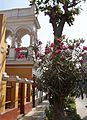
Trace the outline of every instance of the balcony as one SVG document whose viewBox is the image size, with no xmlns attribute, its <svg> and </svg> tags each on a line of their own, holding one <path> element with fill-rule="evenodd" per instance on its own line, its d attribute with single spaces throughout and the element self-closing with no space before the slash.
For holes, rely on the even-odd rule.
<svg viewBox="0 0 87 120">
<path fill-rule="evenodd" d="M 12 48 L 8 47 L 7 49 L 6 58 L 6 64 L 33 64 L 33 56 L 32 58 L 33 54 L 32 49 L 31 47 L 24 47 L 16 48 Z"/>
</svg>

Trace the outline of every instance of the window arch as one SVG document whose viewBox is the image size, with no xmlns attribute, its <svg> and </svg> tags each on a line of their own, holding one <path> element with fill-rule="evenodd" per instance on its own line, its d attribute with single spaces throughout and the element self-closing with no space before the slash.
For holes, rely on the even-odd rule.
<svg viewBox="0 0 87 120">
<path fill-rule="evenodd" d="M 24 35 L 21 39 L 21 47 L 29 47 L 30 43 L 30 36 L 28 34 Z"/>
</svg>

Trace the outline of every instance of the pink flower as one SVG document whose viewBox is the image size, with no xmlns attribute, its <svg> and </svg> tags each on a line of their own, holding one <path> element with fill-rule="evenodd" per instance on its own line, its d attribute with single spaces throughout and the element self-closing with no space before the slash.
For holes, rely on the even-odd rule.
<svg viewBox="0 0 87 120">
<path fill-rule="evenodd" d="M 20 48 L 15 48 L 16 52 L 20 51 L 22 49 Z"/>
<path fill-rule="evenodd" d="M 83 63 L 83 59 L 79 60 L 80 63 L 82 64 Z"/>
<path fill-rule="evenodd" d="M 57 40 L 60 44 L 61 41 L 62 40 L 58 38 Z"/>
<path fill-rule="evenodd" d="M 20 54 L 20 58 L 23 59 L 25 56 L 22 54 Z"/>
<path fill-rule="evenodd" d="M 66 50 L 68 47 L 64 45 L 63 46 L 63 50 Z"/>
<path fill-rule="evenodd" d="M 20 59 L 25 58 L 25 55 L 24 55 L 20 53 L 16 55 L 16 58 Z"/>
<path fill-rule="evenodd" d="M 48 54 L 50 52 L 50 48 L 45 48 L 45 54 Z"/>
<path fill-rule="evenodd" d="M 61 50 L 60 49 L 56 50 L 53 54 L 52 52 L 51 58 L 55 57 L 55 56 L 61 52 Z"/>
<path fill-rule="evenodd" d="M 85 52 L 78 55 L 81 57 L 83 57 L 87 52 Z"/>
<path fill-rule="evenodd" d="M 52 53 L 51 58 L 55 57 L 55 55 L 56 54 Z"/>
<path fill-rule="evenodd" d="M 54 43 L 51 43 L 50 47 L 54 47 Z"/>
<path fill-rule="evenodd" d="M 85 46 L 83 46 L 83 50 L 87 50 L 87 47 Z"/>
<path fill-rule="evenodd" d="M 61 50 L 59 49 L 55 51 L 55 54 L 57 54 L 61 52 Z"/>
<path fill-rule="evenodd" d="M 61 51 L 63 48 L 64 43 L 62 42 L 61 41 L 59 48 L 60 46 Z"/>
</svg>

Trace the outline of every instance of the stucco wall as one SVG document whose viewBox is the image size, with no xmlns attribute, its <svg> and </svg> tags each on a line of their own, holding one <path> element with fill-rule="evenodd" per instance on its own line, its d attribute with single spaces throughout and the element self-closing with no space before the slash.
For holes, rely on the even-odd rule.
<svg viewBox="0 0 87 120">
<path fill-rule="evenodd" d="M 0 14 L 0 112 L 4 112 L 5 107 L 4 106 L 5 102 L 6 88 L 6 82 L 2 82 L 2 74 L 5 70 L 6 56 L 6 47 L 5 38 L 6 26 L 5 28 L 6 19 L 4 15 Z"/>
</svg>

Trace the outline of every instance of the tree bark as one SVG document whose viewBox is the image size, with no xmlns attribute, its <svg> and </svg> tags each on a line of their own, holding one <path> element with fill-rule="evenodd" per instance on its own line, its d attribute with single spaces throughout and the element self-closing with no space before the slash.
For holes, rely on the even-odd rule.
<svg viewBox="0 0 87 120">
<path fill-rule="evenodd" d="M 66 21 L 67 16 L 66 18 L 66 14 L 64 14 L 61 18 L 61 22 L 60 20 L 59 24 L 57 24 L 55 19 L 57 18 L 54 18 L 50 17 L 50 22 L 52 25 L 54 33 L 54 44 L 55 42 L 55 38 L 58 38 L 62 36 L 63 29 Z"/>
<path fill-rule="evenodd" d="M 64 112 L 64 99 L 59 97 L 58 99 L 56 96 L 56 99 L 54 99 L 53 114 L 53 116 L 52 120 L 66 120 L 66 118 Z"/>
<path fill-rule="evenodd" d="M 62 35 L 63 29 L 66 21 L 66 17 L 65 13 L 62 17 L 60 22 L 57 28 L 57 30 L 55 30 L 54 35 L 54 36 L 59 37 L 63 36 Z"/>
</svg>

